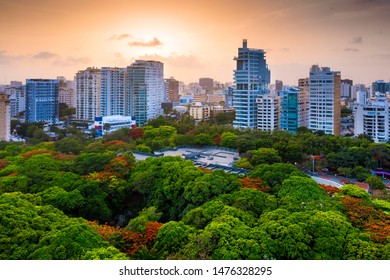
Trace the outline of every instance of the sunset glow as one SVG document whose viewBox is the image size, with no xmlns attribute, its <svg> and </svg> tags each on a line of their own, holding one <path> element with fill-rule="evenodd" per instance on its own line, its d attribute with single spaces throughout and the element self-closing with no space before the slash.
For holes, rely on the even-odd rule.
<svg viewBox="0 0 390 280">
<path fill-rule="evenodd" d="M 267 60 L 271 73 L 271 80 L 283 80 L 285 84 L 297 84 L 297 79 L 308 76 L 310 66 L 317 63 L 341 71 L 343 78 L 353 79 L 355 83 L 370 83 L 377 79 L 389 80 L 390 50 L 390 2 L 386 0 L 337 0 L 315 1 L 307 0 L 285 1 L 280 0 L 206 1 L 154 1 L 100 1 L 0 0 L 0 9 L 2 13 L 0 20 L 1 39 L 0 44 L 0 84 L 5 84 L 12 80 L 23 81 L 27 78 L 54 78 L 60 75 L 72 80 L 76 72 L 89 66 L 114 66 L 123 67 L 129 65 L 137 59 L 155 59 L 164 63 L 164 77 L 173 76 L 187 83 L 197 80 L 201 77 L 211 77 L 222 82 L 232 81 L 234 65 L 233 58 L 243 38 L 247 38 L 249 47 L 264 49 L 267 53 Z"/>
</svg>

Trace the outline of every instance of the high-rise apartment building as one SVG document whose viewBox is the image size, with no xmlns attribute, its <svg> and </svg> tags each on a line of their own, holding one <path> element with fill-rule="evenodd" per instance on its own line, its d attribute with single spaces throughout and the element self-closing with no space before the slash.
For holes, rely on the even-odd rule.
<svg viewBox="0 0 390 280">
<path fill-rule="evenodd" d="M 17 116 L 26 110 L 26 86 L 19 82 L 12 81 L 10 85 L 5 88 L 5 93 L 9 96 L 11 117 L 13 117 Z"/>
<path fill-rule="evenodd" d="M 59 119 L 59 101 L 58 97 L 59 93 L 59 81 L 55 79 L 26 79 L 26 122 L 45 122 L 51 124 L 58 123 Z"/>
<path fill-rule="evenodd" d="M 101 68 L 100 89 L 100 110 L 101 116 L 109 116 L 118 115 L 127 116 L 129 115 L 128 106 L 128 98 L 126 86 L 126 68 L 120 68 L 104 67 Z"/>
<path fill-rule="evenodd" d="M 236 111 L 236 117 L 232 125 L 237 128 L 257 128 L 258 115 L 258 111 L 256 99 L 258 97 L 268 93 L 268 85 L 270 82 L 270 72 L 266 63 L 265 56 L 265 51 L 260 49 L 251 49 L 247 47 L 247 40 L 244 38 L 242 47 L 238 49 L 238 56 L 233 59 L 236 61 L 236 69 L 234 72 L 234 80 L 237 88 L 233 92 L 233 106 Z"/>
<path fill-rule="evenodd" d="M 280 101 L 278 96 L 270 94 L 262 95 L 257 97 L 258 111 L 257 118 L 257 129 L 265 131 L 272 131 L 280 129 Z"/>
<path fill-rule="evenodd" d="M 298 102 L 299 94 L 302 90 L 299 88 L 294 88 L 290 88 L 283 90 L 279 92 L 280 100 L 280 129 L 288 131 L 292 133 L 297 133 L 298 125 L 299 113 Z"/>
<path fill-rule="evenodd" d="M 173 103 L 177 103 L 180 101 L 179 88 L 179 81 L 175 80 L 174 77 L 170 77 L 169 79 L 165 79 L 165 86 L 166 96 L 169 101 Z"/>
<path fill-rule="evenodd" d="M 358 91 L 357 96 L 358 98 L 354 106 L 354 113 L 355 129 L 354 131 L 356 136 L 363 134 L 370 136 L 375 142 L 379 142 L 384 143 L 390 140 L 390 127 L 389 129 L 390 121 L 390 104 L 387 100 L 386 95 L 383 93 L 377 92 L 375 95 L 375 99 L 371 100 L 368 93 L 364 91 Z"/>
<path fill-rule="evenodd" d="M 144 125 L 149 120 L 157 117 L 162 114 L 162 108 L 161 106 L 164 100 L 164 90 L 163 67 L 163 63 L 156 61 L 135 60 L 136 62 L 127 67 L 127 77 L 129 101 L 130 114 L 134 117 L 138 125 Z"/>
<path fill-rule="evenodd" d="M 303 126 L 308 127 L 309 107 L 309 102 L 308 91 L 306 85 L 302 88 L 296 87 L 291 87 L 280 91 L 280 129 L 288 131 L 292 133 L 297 133 L 298 127 Z"/>
<path fill-rule="evenodd" d="M 10 101 L 7 94 L 3 93 L 0 93 L 0 141 L 10 141 Z"/>
<path fill-rule="evenodd" d="M 322 131 L 327 134 L 332 134 L 336 136 L 340 135 L 341 125 L 340 121 L 341 115 L 341 77 L 340 72 L 335 71 L 331 71 L 329 67 L 320 67 L 317 65 L 313 65 L 310 70 L 309 85 L 309 100 L 310 104 L 309 115 L 309 128 L 313 131 Z"/>
<path fill-rule="evenodd" d="M 80 120 L 89 121 L 93 121 L 96 116 L 101 116 L 100 105 L 100 88 L 101 70 L 96 68 L 87 68 L 86 70 L 82 70 L 77 72 L 75 77 L 76 87 L 76 96 L 77 100 L 76 107 L 76 118 Z"/>
<path fill-rule="evenodd" d="M 57 80 L 59 80 L 59 103 L 65 103 L 68 107 L 72 108 L 76 108 L 76 98 L 75 85 L 73 81 L 69 81 L 65 79 L 67 78 L 60 76 L 62 77 L 57 77 Z"/>
</svg>

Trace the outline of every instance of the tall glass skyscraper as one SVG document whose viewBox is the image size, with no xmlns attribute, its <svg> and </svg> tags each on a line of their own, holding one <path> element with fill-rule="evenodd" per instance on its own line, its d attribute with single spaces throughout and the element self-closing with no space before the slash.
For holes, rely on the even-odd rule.
<svg viewBox="0 0 390 280">
<path fill-rule="evenodd" d="M 137 124 L 142 126 L 149 120 L 157 117 L 162 114 L 162 103 L 164 100 L 165 88 L 163 76 L 163 63 L 156 61 L 138 60 L 130 66 L 127 67 L 127 84 L 129 97 L 128 104 L 131 116 L 135 117 Z"/>
<path fill-rule="evenodd" d="M 39 79 L 26 79 L 26 122 L 46 122 L 52 124 L 56 124 L 59 120 L 59 80 Z"/>
<path fill-rule="evenodd" d="M 270 72 L 266 63 L 265 56 L 265 51 L 260 49 L 251 49 L 247 47 L 247 40 L 243 39 L 243 47 L 238 49 L 238 57 L 235 57 L 236 63 L 236 69 L 234 72 L 234 80 L 237 88 L 233 92 L 233 106 L 236 111 L 236 117 L 233 126 L 237 128 L 257 128 L 257 105 L 256 100 L 257 96 L 268 93 L 268 85 L 270 82 Z"/>
</svg>

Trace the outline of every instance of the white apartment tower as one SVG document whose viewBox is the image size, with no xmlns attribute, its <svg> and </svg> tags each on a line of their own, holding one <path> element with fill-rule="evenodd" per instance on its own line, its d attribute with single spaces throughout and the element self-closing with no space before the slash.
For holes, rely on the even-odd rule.
<svg viewBox="0 0 390 280">
<path fill-rule="evenodd" d="M 309 85 L 309 100 L 310 104 L 309 115 L 309 128 L 313 131 L 323 131 L 327 134 L 332 134 L 336 136 L 340 135 L 341 125 L 340 121 L 341 113 L 341 77 L 340 72 L 331 71 L 329 67 L 320 67 L 317 65 L 313 65 L 310 70 Z"/>
<path fill-rule="evenodd" d="M 389 111 L 390 104 L 387 100 L 386 95 L 382 93 L 376 92 L 374 100 L 370 100 L 369 95 L 366 91 L 357 91 L 357 100 L 354 107 L 355 135 L 357 136 L 363 134 L 370 136 L 375 142 L 379 142 L 384 143 L 390 140 L 390 131 L 389 127 L 390 123 L 390 109 Z"/>
<path fill-rule="evenodd" d="M 136 118 L 137 125 L 144 125 L 149 120 L 157 117 L 162 114 L 162 103 L 164 100 L 165 89 L 163 75 L 163 63 L 155 61 L 136 60 L 133 64 L 127 67 L 127 88 L 129 96 L 128 103 L 130 115 Z"/>
<path fill-rule="evenodd" d="M 127 103 L 126 85 L 125 72 L 126 72 L 125 68 L 121 68 L 103 67 L 101 69 L 100 92 L 100 100 L 101 116 L 107 116 L 120 115 L 125 116 L 129 115 Z"/>
<path fill-rule="evenodd" d="M 279 130 L 280 126 L 280 100 L 278 96 L 270 94 L 258 96 L 256 100 L 257 106 L 257 129 L 267 131 Z"/>
<path fill-rule="evenodd" d="M 87 121 L 93 121 L 96 116 L 100 116 L 100 83 L 101 73 L 100 69 L 94 68 L 87 68 L 86 70 L 82 70 L 77 73 L 75 78 L 76 84 L 76 92 L 77 100 L 76 111 L 76 115 L 77 119 Z"/>
</svg>

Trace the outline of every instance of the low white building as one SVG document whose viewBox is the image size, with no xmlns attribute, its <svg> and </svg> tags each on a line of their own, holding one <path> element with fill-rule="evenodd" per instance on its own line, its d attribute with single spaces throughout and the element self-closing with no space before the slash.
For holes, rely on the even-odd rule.
<svg viewBox="0 0 390 280">
<path fill-rule="evenodd" d="M 136 126 L 136 121 L 133 117 L 129 116 L 113 115 L 115 116 L 107 116 L 103 117 L 99 116 L 100 117 L 95 117 L 95 122 L 93 126 L 98 137 L 108 133 L 108 134 L 114 131 L 118 130 L 122 128 L 135 128 Z"/>
</svg>

